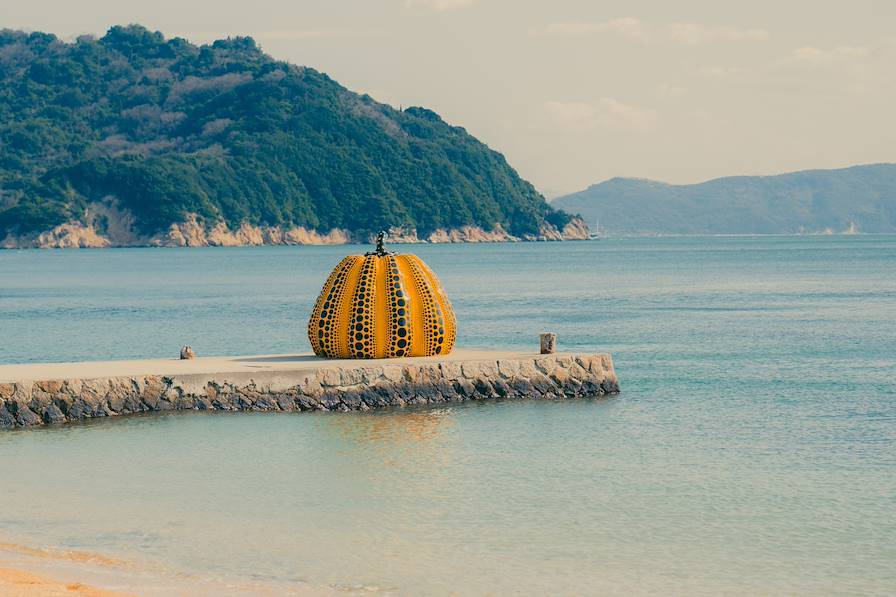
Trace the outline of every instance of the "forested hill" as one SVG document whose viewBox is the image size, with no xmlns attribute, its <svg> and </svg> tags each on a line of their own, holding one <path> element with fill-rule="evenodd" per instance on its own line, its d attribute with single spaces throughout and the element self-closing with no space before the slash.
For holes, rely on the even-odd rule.
<svg viewBox="0 0 896 597">
<path fill-rule="evenodd" d="M 694 185 L 674 185 L 642 179 L 615 178 L 592 186 L 583 191 L 555 199 L 551 204 L 572 213 L 580 213 L 593 228 L 596 220 L 607 234 L 774 234 L 840 232 L 896 232 L 896 164 L 875 164 L 832 170 L 809 170 L 773 176 L 744 176 L 721 178 Z"/>
<path fill-rule="evenodd" d="M 196 219 L 207 228 L 222 222 L 232 231 L 242 226 L 296 228 L 322 234 L 338 230 L 359 236 L 388 227 L 415 229 L 420 236 L 472 226 L 526 238 L 565 228 L 571 217 L 556 210 L 498 154 L 460 128 L 446 124 L 436 113 L 422 107 L 398 110 L 347 90 L 322 72 L 271 59 L 249 37 L 231 38 L 200 46 L 134 25 L 113 27 L 100 39 L 87 35 L 67 44 L 50 34 L 0 30 L 0 236 L 37 234 L 63 224 L 94 227 L 101 236 L 110 225 L 96 214 L 121 216 L 115 225 L 145 238 L 165 233 L 174 224 Z"/>
</svg>

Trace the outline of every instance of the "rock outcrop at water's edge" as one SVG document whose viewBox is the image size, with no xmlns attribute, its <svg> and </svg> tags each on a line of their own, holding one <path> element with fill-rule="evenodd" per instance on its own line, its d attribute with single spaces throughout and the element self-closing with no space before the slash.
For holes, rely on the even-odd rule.
<svg viewBox="0 0 896 597">
<path fill-rule="evenodd" d="M 48 231 L 26 235 L 8 235 L 0 241 L 0 248 L 11 249 L 36 248 L 96 248 L 145 246 L 168 247 L 245 246 L 270 245 L 320 245 L 373 242 L 371 236 L 354 234 L 347 230 L 335 229 L 322 233 L 302 227 L 255 226 L 244 222 L 235 231 L 222 221 L 207 223 L 194 214 L 180 224 L 172 224 L 165 232 L 150 236 L 140 235 L 135 229 L 133 216 L 112 202 L 95 202 L 88 213 L 87 222 L 74 221 L 59 225 Z M 453 229 L 439 229 L 424 237 L 419 237 L 415 229 L 393 228 L 389 231 L 389 243 L 462 243 L 585 240 L 589 238 L 589 229 L 581 219 L 574 218 L 561 230 L 548 223 L 542 225 L 537 235 L 512 236 L 498 224 L 491 231 L 475 226 L 465 226 Z"/>
<path fill-rule="evenodd" d="M 0 430 L 145 412 L 177 410 L 231 411 L 307 411 L 311 410 L 352 411 L 382 407 L 506 398 L 562 399 L 614 394 L 620 391 L 610 355 L 571 355 L 557 354 L 521 359 L 483 360 L 376 364 L 345 368 L 336 366 L 320 368 L 315 371 L 216 374 L 154 375 L 0 383 Z"/>
</svg>

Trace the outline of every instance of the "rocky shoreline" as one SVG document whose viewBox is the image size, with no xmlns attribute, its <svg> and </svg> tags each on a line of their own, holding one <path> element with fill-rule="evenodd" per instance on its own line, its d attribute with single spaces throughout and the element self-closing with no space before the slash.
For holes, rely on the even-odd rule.
<svg viewBox="0 0 896 597">
<path fill-rule="evenodd" d="M 133 216 L 112 202 L 92 204 L 84 221 L 71 221 L 44 232 L 21 235 L 9 234 L 0 241 L 0 248 L 11 249 L 40 248 L 176 247 L 291 245 L 323 245 L 357 243 L 368 244 L 373 240 L 368 234 L 361 235 L 345 229 L 334 229 L 324 233 L 302 227 L 256 226 L 244 222 L 236 229 L 230 229 L 224 221 L 206 222 L 193 213 L 183 222 L 172 224 L 166 231 L 149 236 L 137 233 Z M 589 229 L 581 219 L 573 219 L 561 230 L 545 222 L 537 234 L 518 236 L 511 235 L 498 224 L 488 231 L 476 226 L 466 226 L 450 229 L 439 229 L 421 237 L 415 229 L 393 228 L 389 231 L 389 243 L 461 243 L 584 240 L 589 239 Z"/>
<path fill-rule="evenodd" d="M 561 354 L 535 356 L 502 354 L 500 358 L 435 358 L 376 361 L 330 361 L 301 358 L 296 366 L 256 372 L 245 371 L 139 375 L 131 374 L 97 378 L 27 379 L 0 382 L 0 429 L 11 429 L 138 413 L 178 410 L 221 411 L 363 411 L 375 408 L 492 399 L 531 398 L 548 400 L 617 394 L 619 387 L 610 354 Z"/>
</svg>

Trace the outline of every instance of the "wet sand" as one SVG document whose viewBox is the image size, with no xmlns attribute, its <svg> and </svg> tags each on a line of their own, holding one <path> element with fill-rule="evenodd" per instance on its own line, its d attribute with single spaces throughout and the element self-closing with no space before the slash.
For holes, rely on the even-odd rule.
<svg viewBox="0 0 896 597">
<path fill-rule="evenodd" d="M 127 565 L 122 561 L 96 554 L 85 552 L 62 550 L 40 549 L 17 544 L 0 542 L 0 594 L 5 597 L 32 596 L 47 596 L 116 597 L 130 595 L 127 593 L 98 588 L 95 583 L 81 582 L 86 578 L 95 576 L 97 571 L 107 573 L 123 568 Z"/>
<path fill-rule="evenodd" d="M 277 597 L 285 595 L 300 597 L 341 597 L 358 594 L 355 587 L 349 588 L 314 586 L 303 583 L 273 584 L 260 581 L 247 583 L 208 577 L 200 577 L 151 564 L 131 562 L 84 551 L 36 548 L 14 543 L 0 541 L 0 597 L 132 597 L 138 595 L 208 597 Z M 369 593 L 362 588 L 359 593 Z"/>
<path fill-rule="evenodd" d="M 9 597 L 67 597 L 71 596 L 88 597 L 122 597 L 128 594 L 104 590 L 77 582 L 64 582 L 16 569 L 0 568 L 0 594 Z"/>
</svg>

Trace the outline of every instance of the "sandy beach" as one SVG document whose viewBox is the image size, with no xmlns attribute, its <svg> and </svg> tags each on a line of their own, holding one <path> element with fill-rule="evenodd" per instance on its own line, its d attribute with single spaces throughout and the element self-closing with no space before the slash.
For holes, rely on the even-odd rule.
<svg viewBox="0 0 896 597">
<path fill-rule="evenodd" d="M 92 552 L 47 548 L 37 548 L 21 544 L 0 541 L 0 597 L 126 597 L 140 595 L 175 597 L 237 597 L 290 595 L 301 597 L 327 597 L 356 594 L 357 587 L 337 587 L 315 586 L 302 582 L 286 583 L 268 583 L 262 580 L 239 582 L 196 575 L 146 562 L 127 561 Z M 367 593 L 366 587 L 362 587 L 360 592 Z"/>
<path fill-rule="evenodd" d="M 48 578 L 18 569 L 0 568 L 0 594 L 10 597 L 58 597 L 75 595 L 85 597 L 116 597 L 128 595 L 124 593 L 109 591 L 76 582 L 70 583 Z"/>
<path fill-rule="evenodd" d="M 11 543 L 0 543 L 0 595 L 7 597 L 29 596 L 50 597 L 75 595 L 85 597 L 118 597 L 132 594 L 99 588 L 93 584 L 81 581 L 89 577 L 94 578 L 97 573 L 107 574 L 125 566 L 124 562 L 96 554 L 74 551 L 39 549 Z"/>
</svg>

